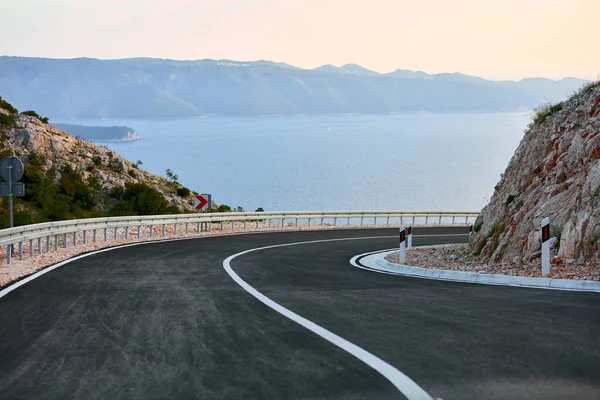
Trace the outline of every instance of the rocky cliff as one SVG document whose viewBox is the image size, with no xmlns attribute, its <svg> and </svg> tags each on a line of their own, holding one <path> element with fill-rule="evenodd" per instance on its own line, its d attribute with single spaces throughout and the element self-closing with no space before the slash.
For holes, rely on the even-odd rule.
<svg viewBox="0 0 600 400">
<path fill-rule="evenodd" d="M 565 102 L 540 108 L 496 187 L 490 202 L 482 211 L 475 223 L 471 243 L 474 253 L 490 259 L 490 263 L 504 263 L 527 262 L 540 256 L 541 244 L 540 223 L 544 217 L 551 217 L 551 244 L 555 263 L 600 259 L 600 83 L 588 84 Z"/>
<path fill-rule="evenodd" d="M 58 186 L 65 171 L 73 171 L 74 176 L 87 187 L 94 198 L 88 212 L 79 216 L 96 216 L 107 215 L 119 200 L 119 196 L 127 184 L 142 183 L 157 190 L 167 202 L 170 211 L 185 212 L 193 211 L 193 195 L 179 184 L 145 171 L 103 146 L 98 146 L 64 132 L 36 117 L 18 113 L 5 102 L 0 102 L 0 115 L 3 119 L 0 125 L 0 158 L 9 155 L 18 156 L 25 164 L 25 191 L 29 198 L 21 199 L 19 204 L 22 210 L 36 214 L 43 205 L 39 193 L 32 193 L 32 190 L 40 191 L 44 189 L 42 184 L 27 185 L 27 179 L 42 183 L 42 178 L 31 175 L 35 170 L 32 163 L 36 163 L 40 175 L 47 177 L 51 175 L 54 184 Z M 51 196 L 61 195 L 61 191 L 57 189 Z M 63 182 L 63 186 L 68 186 L 69 182 Z M 39 221 L 34 215 L 33 222 Z"/>
</svg>

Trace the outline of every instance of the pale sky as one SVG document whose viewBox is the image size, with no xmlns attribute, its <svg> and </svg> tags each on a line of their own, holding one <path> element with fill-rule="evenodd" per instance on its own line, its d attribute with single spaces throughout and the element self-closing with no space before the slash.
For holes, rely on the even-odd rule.
<svg viewBox="0 0 600 400">
<path fill-rule="evenodd" d="M 325 64 L 341 65 L 355 62 L 378 72 L 389 72 L 398 68 L 425 71 L 431 73 L 456 71 L 496 79 L 515 79 L 530 76 L 557 78 L 571 76 L 593 79 L 600 76 L 600 46 L 598 31 L 600 12 L 600 0 L 264 0 L 0 0 L 0 55 L 32 56 L 58 58 L 91 57 L 106 59 L 137 57 L 154 57 L 187 60 L 210 58 L 246 61 L 263 59 L 288 63 L 302 68 L 312 68 Z"/>
</svg>

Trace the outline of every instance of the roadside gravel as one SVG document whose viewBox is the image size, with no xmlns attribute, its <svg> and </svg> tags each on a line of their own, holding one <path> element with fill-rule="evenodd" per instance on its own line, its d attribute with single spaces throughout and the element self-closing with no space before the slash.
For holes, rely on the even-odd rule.
<svg viewBox="0 0 600 400">
<path fill-rule="evenodd" d="M 526 263 L 521 262 L 507 263 L 496 265 L 488 265 L 484 260 L 473 256 L 468 244 L 451 246 L 407 249 L 406 254 L 406 260 L 405 265 L 415 266 L 427 268 L 480 273 L 485 274 L 500 274 L 512 276 L 541 277 L 541 262 L 539 258 Z M 600 260 L 575 263 L 563 263 L 551 266 L 550 274 L 546 277 L 557 279 L 574 279 L 600 281 Z M 399 263 L 398 253 L 394 252 L 385 257 L 387 261 L 393 263 Z"/>
</svg>

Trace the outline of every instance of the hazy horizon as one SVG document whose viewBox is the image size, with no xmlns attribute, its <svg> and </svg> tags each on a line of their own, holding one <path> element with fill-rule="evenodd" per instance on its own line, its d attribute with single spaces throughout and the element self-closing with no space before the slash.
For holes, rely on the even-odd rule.
<svg viewBox="0 0 600 400">
<path fill-rule="evenodd" d="M 188 59 L 179 59 L 156 57 L 147 57 L 143 56 L 135 57 L 111 58 L 85 57 L 50 57 L 28 56 L 0 54 L 0 57 L 35 58 L 57 60 L 66 60 L 87 59 L 103 61 L 115 61 L 133 59 L 151 59 L 169 61 L 193 62 L 204 61 L 228 61 L 240 63 L 248 63 L 267 62 L 277 64 L 284 64 L 298 69 L 311 70 L 326 66 L 333 66 L 339 68 L 349 65 L 356 65 L 368 69 L 360 64 L 351 62 L 341 65 L 323 64 L 313 68 L 305 68 L 276 60 L 257 59 L 255 60 L 238 60 L 229 58 L 215 59 L 210 58 Z M 561 77 L 527 76 L 503 77 L 490 77 L 466 74 L 461 71 L 453 71 L 431 72 L 419 70 L 410 70 L 400 67 L 387 71 L 382 72 L 373 70 L 372 71 L 384 75 L 400 70 L 404 70 L 416 72 L 424 72 L 431 75 L 438 74 L 453 74 L 458 73 L 482 78 L 495 81 L 517 81 L 532 78 L 543 78 L 555 80 L 567 79 L 572 78 L 588 80 L 595 80 L 600 78 L 600 76 L 590 77 L 577 76 L 569 75 Z"/>
<path fill-rule="evenodd" d="M 600 53 L 595 51 L 595 17 L 600 14 L 600 3 L 595 0 L 531 0 L 525 1 L 509 0 L 502 2 L 472 0 L 413 2 L 406 0 L 374 0 L 349 3 L 339 0 L 306 0 L 300 3 L 277 0 L 175 0 L 167 2 L 160 0 L 23 0 L 17 3 L 2 2 L 0 13 L 12 16 L 0 25 L 0 50 L 5 55 L 50 58 L 80 58 L 116 59 L 144 57 L 178 60 L 220 59 L 243 60 L 272 60 L 310 69 L 327 64 L 339 66 L 354 63 L 380 73 L 391 72 L 397 68 L 430 73 L 458 72 L 495 80 L 515 80 L 528 77 L 597 79 L 600 73 Z"/>
</svg>

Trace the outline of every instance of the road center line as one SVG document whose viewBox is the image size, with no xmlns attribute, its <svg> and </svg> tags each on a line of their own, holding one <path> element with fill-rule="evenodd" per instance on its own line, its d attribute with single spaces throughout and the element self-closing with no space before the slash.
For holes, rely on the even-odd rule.
<svg viewBox="0 0 600 400">
<path fill-rule="evenodd" d="M 224 269 L 236 283 L 254 297 L 280 314 L 295 322 L 349 353 L 377 371 L 387 379 L 406 397 L 410 400 L 433 400 L 433 398 L 406 375 L 391 365 L 369 352 L 324 328 L 284 307 L 267 297 L 243 280 L 231 267 L 231 261 L 237 257 L 253 252 L 280 247 L 349 240 L 359 240 L 393 238 L 398 236 L 382 236 L 351 238 L 345 238 L 309 241 L 274 245 L 251 249 L 230 256 L 222 262 Z"/>
</svg>

